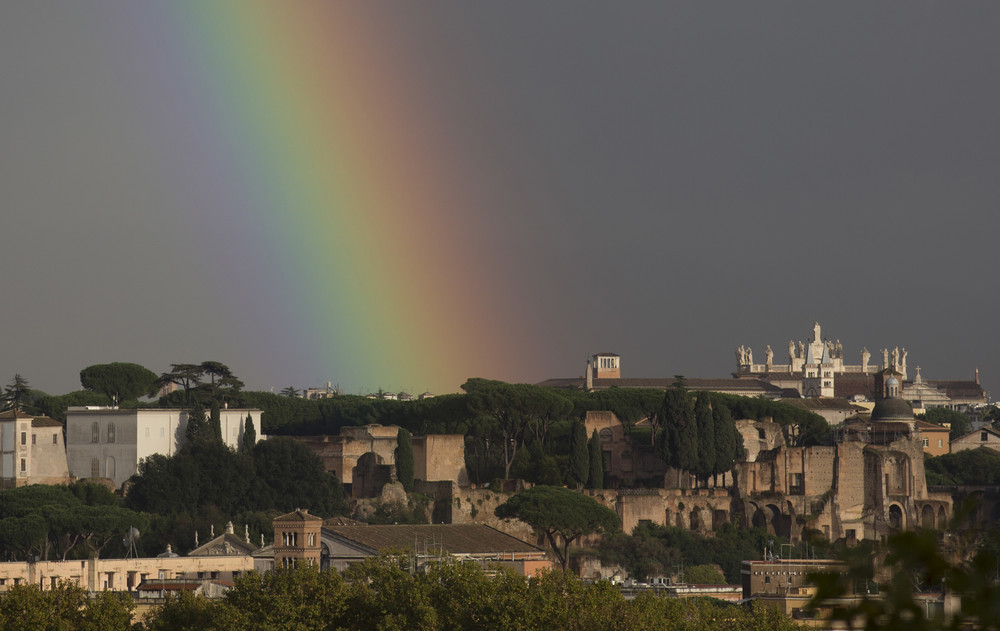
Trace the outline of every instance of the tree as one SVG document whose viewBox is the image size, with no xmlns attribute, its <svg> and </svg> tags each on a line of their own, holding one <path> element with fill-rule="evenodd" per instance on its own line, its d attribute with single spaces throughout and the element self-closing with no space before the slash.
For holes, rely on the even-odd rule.
<svg viewBox="0 0 1000 631">
<path fill-rule="evenodd" d="M 580 536 L 595 533 L 612 533 L 620 530 L 620 522 L 617 513 L 583 494 L 562 487 L 536 486 L 516 494 L 495 509 L 495 516 L 502 518 L 516 518 L 544 533 L 564 571 L 568 564 L 568 551 L 570 544 Z"/>
<path fill-rule="evenodd" d="M 201 382 L 201 378 L 204 373 L 204 369 L 200 365 L 194 364 L 171 364 L 171 372 L 162 374 L 158 382 L 159 386 L 163 386 L 172 383 L 177 385 L 183 388 L 185 395 L 185 404 L 191 406 L 191 393 Z"/>
<path fill-rule="evenodd" d="M 80 371 L 80 378 L 81 384 L 85 389 L 103 394 L 115 405 L 125 401 L 131 401 L 143 396 L 153 396 L 156 392 L 157 375 L 139 364 L 120 362 L 113 363 L 92 365 Z"/>
<path fill-rule="evenodd" d="M 188 415 L 187 424 L 185 430 L 185 437 L 187 442 L 191 443 L 208 438 L 212 433 L 208 421 L 206 420 L 204 411 L 200 406 L 196 406 L 188 411 Z"/>
<path fill-rule="evenodd" d="M 582 422 L 577 421 L 573 423 L 571 434 L 570 457 L 570 475 L 577 482 L 577 489 L 582 488 L 589 478 L 590 461 L 589 454 L 589 449 L 585 426 Z"/>
<path fill-rule="evenodd" d="M 246 453 L 251 453 L 256 443 L 256 432 L 252 416 L 249 412 L 244 424 L 244 430 L 242 440 L 240 446 L 240 451 Z"/>
<path fill-rule="evenodd" d="M 395 456 L 397 477 L 406 492 L 412 492 L 414 480 L 414 458 L 410 433 L 406 429 L 400 428 L 397 433 L 397 446 Z"/>
<path fill-rule="evenodd" d="M 699 462 L 698 450 L 697 427 L 694 420 L 694 412 L 687 391 L 679 387 L 672 387 L 665 392 L 660 414 L 664 424 L 660 446 L 661 455 L 666 462 L 678 471 L 678 483 L 680 478 L 680 470 L 695 472 Z"/>
<path fill-rule="evenodd" d="M 715 405 L 712 409 L 716 449 L 715 454 L 716 458 L 712 471 L 713 478 L 719 474 L 723 474 L 723 485 L 725 485 L 725 473 L 732 470 L 734 463 L 743 455 L 744 449 L 741 435 L 737 429 L 728 409 L 723 405 Z"/>
<path fill-rule="evenodd" d="M 217 400 L 213 399 L 211 404 L 209 421 L 210 425 L 211 435 L 214 439 L 220 442 L 224 442 L 223 439 L 221 424 L 221 413 L 220 406 Z"/>
<path fill-rule="evenodd" d="M 16 373 L 11 381 L 5 388 L 3 395 L 3 409 L 8 410 L 13 409 L 23 411 L 27 411 L 31 400 L 31 391 L 27 380 L 21 374 Z"/>
<path fill-rule="evenodd" d="M 218 361 L 204 361 L 200 366 L 203 375 L 208 375 L 210 382 L 201 384 L 200 389 L 205 392 L 210 400 L 217 402 L 228 399 L 232 394 L 240 391 L 244 384 L 232 372 L 229 367 Z"/>
<path fill-rule="evenodd" d="M 461 387 L 468 394 L 468 405 L 471 413 L 487 417 L 494 421 L 498 432 L 504 464 L 504 476 L 509 479 L 511 466 L 522 443 L 522 436 L 527 426 L 528 421 L 520 407 L 518 393 L 515 387 L 503 382 L 475 378 L 467 380 Z"/>
<path fill-rule="evenodd" d="M 587 487 L 593 489 L 602 489 L 604 485 L 604 479 L 603 456 L 599 437 L 597 431 L 594 430 L 588 444 L 589 452 L 589 470 L 587 483 Z"/>
<path fill-rule="evenodd" d="M 281 390 L 280 395 L 282 396 L 294 398 L 299 396 L 299 392 L 295 387 L 289 386 Z"/>
<path fill-rule="evenodd" d="M 969 432 L 971 427 L 969 416 L 961 412 L 941 407 L 928 409 L 923 416 L 925 421 L 936 424 L 950 427 L 949 436 L 952 441 Z"/>
<path fill-rule="evenodd" d="M 697 452 L 697 465 L 694 471 L 697 477 L 706 482 L 708 477 L 712 474 L 716 466 L 717 456 L 713 414 L 708 393 L 703 391 L 698 393 L 696 397 L 694 413 L 698 439 Z"/>
</svg>

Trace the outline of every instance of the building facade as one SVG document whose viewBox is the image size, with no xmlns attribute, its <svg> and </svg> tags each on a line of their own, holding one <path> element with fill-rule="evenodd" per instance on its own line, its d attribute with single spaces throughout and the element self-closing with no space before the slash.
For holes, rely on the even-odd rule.
<svg viewBox="0 0 1000 631">
<path fill-rule="evenodd" d="M 67 410 L 66 433 L 66 456 L 70 475 L 76 478 L 102 478 L 111 480 L 116 489 L 137 472 L 140 461 L 154 454 L 173 456 L 184 443 L 188 417 L 188 410 L 161 408 L 121 409 L 102 407 L 72 407 Z M 219 410 L 224 443 L 237 450 L 242 439 L 245 420 L 250 415 L 258 431 L 261 426 L 261 411 L 250 409 L 226 409 Z"/>
<path fill-rule="evenodd" d="M 62 424 L 48 417 L 34 417 L 14 409 L 0 413 L 0 488 L 9 488 L 34 484 L 65 484 L 69 482 L 69 476 Z"/>
</svg>

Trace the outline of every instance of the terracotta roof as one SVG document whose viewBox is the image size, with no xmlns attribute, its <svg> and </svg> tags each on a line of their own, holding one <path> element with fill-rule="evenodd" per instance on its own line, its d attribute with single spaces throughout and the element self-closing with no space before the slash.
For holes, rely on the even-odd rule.
<svg viewBox="0 0 1000 631">
<path fill-rule="evenodd" d="M 412 549 L 415 544 L 422 545 L 425 541 L 440 545 L 444 551 L 453 554 L 529 553 L 542 552 L 539 548 L 500 531 L 484 525 L 466 524 L 425 524 L 423 525 L 369 525 L 347 526 L 324 526 L 323 531 L 354 542 L 375 552 L 386 549 Z"/>
<path fill-rule="evenodd" d="M 836 397 L 820 397 L 818 398 L 803 398 L 787 400 L 782 402 L 802 409 L 811 410 L 832 410 L 855 411 L 863 408 L 854 405 L 845 399 Z"/>
<path fill-rule="evenodd" d="M 940 432 L 949 433 L 949 429 L 943 426 L 925 421 L 924 420 L 916 419 L 916 427 L 922 431 L 931 432 Z"/>
<path fill-rule="evenodd" d="M 295 511 L 275 518 L 274 521 L 298 521 L 302 522 L 309 521 L 322 521 L 322 518 L 318 516 L 309 514 L 307 509 L 296 509 Z"/>
<path fill-rule="evenodd" d="M 925 382 L 942 391 L 951 399 L 981 399 L 985 400 L 985 394 L 980 384 L 973 381 L 926 380 Z"/>
<path fill-rule="evenodd" d="M 11 420 L 21 418 L 31 418 L 31 416 L 24 413 L 16 409 L 12 409 L 0 412 L 0 420 Z"/>
<path fill-rule="evenodd" d="M 188 556 L 248 556 L 258 548 L 255 545 L 248 543 L 237 535 L 229 533 L 224 533 L 205 543 L 188 553 Z M 227 542 L 232 553 L 227 555 L 220 555 L 216 552 L 216 548 L 220 547 L 225 549 Z"/>
<path fill-rule="evenodd" d="M 874 375 L 858 373 L 844 373 L 835 375 L 834 380 L 834 393 L 835 397 L 847 399 L 853 396 L 859 395 L 867 399 L 871 399 L 874 395 L 875 385 Z"/>
<path fill-rule="evenodd" d="M 36 417 L 32 419 L 32 427 L 57 427 L 62 428 L 63 424 L 56 420 L 46 416 Z"/>
</svg>

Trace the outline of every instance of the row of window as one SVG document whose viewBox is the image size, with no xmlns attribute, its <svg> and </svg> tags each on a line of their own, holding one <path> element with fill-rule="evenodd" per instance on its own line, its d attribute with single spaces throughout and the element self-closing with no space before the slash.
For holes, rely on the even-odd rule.
<svg viewBox="0 0 1000 631">
<path fill-rule="evenodd" d="M 287 547 L 298 547 L 298 532 L 282 532 L 282 537 L 283 545 Z M 316 533 L 307 533 L 307 547 L 314 547 L 316 544 Z"/>
<path fill-rule="evenodd" d="M 106 473 L 105 477 L 113 479 L 116 477 L 116 463 L 114 457 L 108 457 L 106 463 Z M 89 477 L 96 478 L 101 477 L 100 472 L 100 460 L 97 458 L 93 458 L 91 462 L 91 476 Z"/>
<path fill-rule="evenodd" d="M 21 445 L 27 445 L 27 432 L 21 432 Z M 37 445 L 37 434 L 32 432 L 31 437 L 31 441 L 32 445 Z M 52 444 L 58 444 L 58 433 L 53 433 L 52 438 Z"/>
</svg>

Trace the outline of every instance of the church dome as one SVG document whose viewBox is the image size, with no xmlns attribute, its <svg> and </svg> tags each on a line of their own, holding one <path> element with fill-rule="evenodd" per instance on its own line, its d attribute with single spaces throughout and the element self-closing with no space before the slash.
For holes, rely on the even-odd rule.
<svg viewBox="0 0 1000 631">
<path fill-rule="evenodd" d="M 876 402 L 871 414 L 871 421 L 913 421 L 913 411 L 911 405 L 901 398 L 886 398 Z"/>
</svg>

